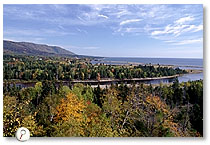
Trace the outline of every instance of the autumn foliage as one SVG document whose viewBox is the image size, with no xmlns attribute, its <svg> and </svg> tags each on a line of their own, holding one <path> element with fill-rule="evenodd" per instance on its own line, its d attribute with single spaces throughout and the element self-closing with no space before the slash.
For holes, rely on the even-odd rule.
<svg viewBox="0 0 210 145">
<path fill-rule="evenodd" d="M 30 131 L 32 136 L 72 137 L 157 137 L 190 137 L 203 136 L 203 118 L 202 114 L 203 102 L 203 81 L 197 81 L 182 83 L 176 81 L 171 85 L 163 85 L 155 86 L 141 84 L 137 86 L 128 86 L 123 84 L 119 85 L 112 85 L 108 88 L 101 89 L 99 86 L 94 88 L 80 84 L 76 84 L 73 86 L 57 86 L 50 82 L 38 82 L 34 87 L 22 88 L 18 88 L 14 86 L 8 86 L 8 88 L 4 88 L 4 136 L 14 136 L 17 129 L 22 126 L 27 127 Z"/>
</svg>

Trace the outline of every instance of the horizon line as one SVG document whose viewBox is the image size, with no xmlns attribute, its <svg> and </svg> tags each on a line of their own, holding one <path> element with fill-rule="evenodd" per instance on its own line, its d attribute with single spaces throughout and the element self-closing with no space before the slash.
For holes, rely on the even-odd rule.
<svg viewBox="0 0 210 145">
<path fill-rule="evenodd" d="M 117 58 L 166 58 L 181 59 L 203 59 L 203 57 L 199 58 L 195 57 L 197 58 L 191 57 L 160 57 L 162 56 L 158 57 L 142 56 L 105 56 L 95 55 L 79 54 L 75 54 L 78 55 L 88 56 L 97 57 L 102 57 Z M 71 51 L 73 53 L 72 51 L 68 49 L 63 47 L 64 46 L 51 44 L 44 43 L 40 43 L 29 41 L 20 41 L 9 39 L 3 39 L 3 41 L 7 41 L 18 42 L 16 43 L 21 42 L 32 43 L 40 45 L 44 45 L 53 46 L 59 47 L 68 51 Z"/>
</svg>

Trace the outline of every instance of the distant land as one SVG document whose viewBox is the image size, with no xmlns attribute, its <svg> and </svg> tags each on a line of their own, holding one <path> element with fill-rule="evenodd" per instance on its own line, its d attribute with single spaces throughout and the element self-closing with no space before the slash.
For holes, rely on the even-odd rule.
<svg viewBox="0 0 210 145">
<path fill-rule="evenodd" d="M 65 49 L 58 46 L 51 46 L 43 44 L 37 44 L 29 42 L 17 42 L 5 40 L 3 42 L 3 49 L 4 55 L 19 55 L 44 56 L 49 56 L 66 57 L 86 57 L 101 58 L 99 57 L 88 56 L 80 55 L 76 54 L 70 51 Z"/>
</svg>

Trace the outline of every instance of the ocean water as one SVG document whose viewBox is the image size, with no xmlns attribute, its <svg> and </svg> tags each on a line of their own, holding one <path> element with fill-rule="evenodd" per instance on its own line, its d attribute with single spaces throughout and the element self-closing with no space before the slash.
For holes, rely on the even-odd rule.
<svg viewBox="0 0 210 145">
<path fill-rule="evenodd" d="M 183 66 L 190 66 L 199 67 L 203 67 L 203 59 L 199 59 L 183 58 L 137 58 L 121 57 L 105 57 L 107 58 L 100 59 L 99 62 L 107 64 L 111 64 L 128 63 L 133 62 L 147 64 L 151 63 L 152 64 L 168 65 Z M 99 61 L 93 61 L 93 63 L 97 63 Z"/>
</svg>

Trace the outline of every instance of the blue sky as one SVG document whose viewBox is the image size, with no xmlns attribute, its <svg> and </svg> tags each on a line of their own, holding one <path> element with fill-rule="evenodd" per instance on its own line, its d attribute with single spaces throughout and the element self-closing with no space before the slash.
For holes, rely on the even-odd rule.
<svg viewBox="0 0 210 145">
<path fill-rule="evenodd" d="M 126 57 L 142 57 L 185 58 L 203 58 L 203 5 L 187 5 L 183 4 L 179 5 L 23 5 L 17 4 L 19 5 L 4 5 L 3 20 L 4 31 L 3 32 L 5 40 L 21 41 L 25 41 L 43 44 L 55 45 L 60 46 L 77 54 L 99 56 Z"/>
</svg>

